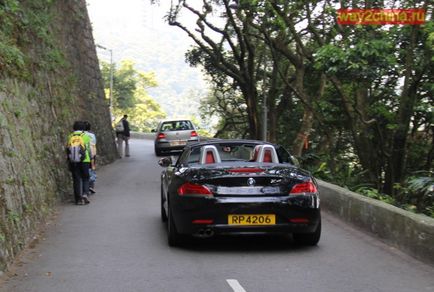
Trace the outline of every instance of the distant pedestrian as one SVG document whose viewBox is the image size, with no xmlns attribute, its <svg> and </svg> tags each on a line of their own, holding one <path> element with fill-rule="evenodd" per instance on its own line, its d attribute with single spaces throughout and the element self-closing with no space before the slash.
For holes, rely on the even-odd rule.
<svg viewBox="0 0 434 292">
<path fill-rule="evenodd" d="M 68 164 L 69 162 L 69 168 L 72 174 L 75 204 L 80 205 L 87 204 L 90 202 L 88 197 L 89 193 L 89 180 L 90 158 L 90 139 L 89 135 L 85 133 L 86 124 L 81 121 L 76 121 L 73 126 L 73 132 L 68 136 L 66 149 Z"/>
<path fill-rule="evenodd" d="M 130 156 L 129 147 L 130 130 L 129 123 L 127 120 L 128 116 L 124 115 L 122 119 L 116 124 L 116 129 L 117 145 L 119 156 L 121 159 L 123 156 L 123 152 L 127 158 Z M 123 151 L 123 147 L 122 146 L 123 142 L 125 142 L 125 151 Z"/>
<path fill-rule="evenodd" d="M 96 171 L 96 158 L 97 152 L 96 145 L 97 141 L 96 136 L 91 130 L 91 124 L 87 121 L 85 121 L 85 132 L 90 138 L 90 158 L 91 162 L 89 172 L 89 177 L 90 175 L 89 182 L 89 188 L 90 194 L 93 194 L 97 191 L 95 191 Z"/>
</svg>

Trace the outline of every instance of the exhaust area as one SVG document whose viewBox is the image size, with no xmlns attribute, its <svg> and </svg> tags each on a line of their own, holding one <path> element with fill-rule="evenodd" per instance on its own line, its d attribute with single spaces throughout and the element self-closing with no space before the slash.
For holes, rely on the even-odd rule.
<svg viewBox="0 0 434 292">
<path fill-rule="evenodd" d="M 193 235 L 196 237 L 201 238 L 209 238 L 213 236 L 214 236 L 214 231 L 212 229 L 208 228 L 205 228 L 201 229 Z"/>
</svg>

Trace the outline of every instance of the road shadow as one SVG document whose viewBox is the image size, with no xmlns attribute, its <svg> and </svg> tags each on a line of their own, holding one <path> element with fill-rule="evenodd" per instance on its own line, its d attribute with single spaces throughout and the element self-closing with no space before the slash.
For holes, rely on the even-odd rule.
<svg viewBox="0 0 434 292">
<path fill-rule="evenodd" d="M 232 252 L 237 253 L 243 251 L 263 253 L 264 251 L 269 252 L 276 252 L 276 253 L 284 251 L 291 252 L 311 252 L 318 249 L 320 246 L 303 246 L 295 243 L 291 235 L 284 236 L 282 235 L 270 235 L 266 234 L 262 235 L 234 235 L 214 236 L 210 238 L 185 237 L 181 245 L 172 248 L 187 250 L 193 252 Z M 162 244 L 167 244 L 167 224 L 161 222 L 160 218 L 154 222 L 162 225 L 158 237 L 162 240 Z"/>
<path fill-rule="evenodd" d="M 186 243 L 179 247 L 190 251 L 205 252 L 247 252 L 256 252 L 260 253 L 265 252 L 280 252 L 285 251 L 289 252 L 312 251 L 318 248 L 317 246 L 302 246 L 295 243 L 291 236 L 265 235 L 229 235 L 227 236 L 218 236 L 205 239 L 193 238 L 189 238 Z"/>
</svg>

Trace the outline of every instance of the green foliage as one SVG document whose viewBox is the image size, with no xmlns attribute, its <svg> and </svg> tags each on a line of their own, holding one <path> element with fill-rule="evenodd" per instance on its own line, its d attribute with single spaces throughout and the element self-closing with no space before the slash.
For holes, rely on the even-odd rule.
<svg viewBox="0 0 434 292">
<path fill-rule="evenodd" d="M 405 183 L 401 188 L 401 194 L 400 198 L 405 206 L 412 206 L 412 209 L 417 212 L 423 213 L 429 216 L 433 216 L 434 206 L 434 178 L 432 173 L 422 172 L 417 172 L 412 176 L 407 179 Z"/>
<path fill-rule="evenodd" d="M 115 71 L 113 78 L 113 92 L 114 104 L 117 108 L 124 109 L 134 106 L 134 93 L 136 89 L 136 85 L 138 82 L 138 78 L 136 72 L 133 67 L 134 65 L 132 61 L 122 61 L 119 69 Z"/>
<path fill-rule="evenodd" d="M 323 1 L 247 0 L 237 1 L 237 10 L 230 10 L 227 2 L 203 0 L 203 9 L 197 11 L 197 30 L 190 33 L 203 32 L 196 39 L 196 46 L 187 53 L 187 59 L 191 66 L 201 65 L 209 76 L 213 86 L 213 93 L 201 102 L 203 116 L 220 118 L 216 135 L 223 138 L 236 137 L 245 137 L 247 127 L 253 124 L 252 120 L 261 121 L 265 95 L 267 100 L 270 140 L 291 147 L 305 139 L 309 147 L 303 150 L 303 166 L 319 177 L 379 199 L 410 209 L 416 208 L 418 212 L 431 212 L 431 205 L 426 195 L 411 188 L 405 181 L 416 170 L 432 171 L 434 131 L 433 124 L 434 65 L 433 61 L 434 45 L 434 25 L 432 20 L 421 26 L 352 26 L 336 25 L 336 9 Z M 210 47 L 211 39 L 207 40 L 208 24 L 205 19 L 219 27 L 224 27 L 224 33 L 214 30 L 222 39 Z M 209 12 L 220 9 L 227 12 L 220 15 L 219 23 L 207 17 Z M 355 0 L 350 3 L 354 7 L 366 5 L 365 1 Z M 242 49 L 249 44 L 253 54 L 249 55 Z M 411 194 L 412 200 L 400 198 L 406 193 Z M 239 89 L 245 84 L 252 91 Z M 237 65 L 246 65 L 240 70 L 235 70 Z M 176 12 L 170 20 L 178 20 Z M 298 154 L 301 147 L 292 147 Z M 252 79 L 239 78 L 248 74 Z M 243 36 L 238 36 L 237 31 L 243 32 Z M 181 2 L 191 4 L 193 0 Z M 250 110 L 256 109 L 254 115 Z"/>
<path fill-rule="evenodd" d="M 166 115 L 161 109 L 159 105 L 148 94 L 147 89 L 158 86 L 153 72 L 142 72 L 135 69 L 133 60 L 123 60 L 118 70 L 115 63 L 112 68 L 113 71 L 113 112 L 115 121 L 119 120 L 125 113 L 129 116 L 130 126 L 133 131 L 149 132 L 154 128 L 158 121 L 166 117 Z M 110 74 L 110 64 L 101 62 L 101 70 L 105 86 L 106 96 L 109 96 Z"/>
<path fill-rule="evenodd" d="M 12 223 L 17 224 L 21 221 L 21 215 L 14 211 L 9 211 L 7 215 L 8 220 Z"/>
<path fill-rule="evenodd" d="M 378 190 L 370 187 L 360 187 L 354 190 L 354 191 L 358 193 L 366 196 L 370 198 L 376 199 L 386 203 L 394 205 L 396 204 L 396 200 L 390 196 L 385 194 L 380 193 Z"/>
<path fill-rule="evenodd" d="M 8 45 L 8 44 L 0 40 L 0 67 L 3 68 L 8 71 L 15 75 L 16 74 L 18 74 L 18 71 L 23 69 L 25 65 L 25 57 L 21 50 L 18 48 L 12 45 Z"/>
<path fill-rule="evenodd" d="M 65 58 L 58 49 L 50 27 L 52 23 L 52 14 L 51 9 L 53 2 L 52 0 L 34 0 L 25 2 L 14 0 L 5 0 L 0 3 L 0 43 L 0 69 L 2 74 L 23 79 L 28 79 L 31 75 L 30 68 L 34 65 L 40 66 L 44 69 L 51 71 L 55 71 L 66 65 Z M 24 51 L 30 43 L 34 46 L 32 54 Z"/>
<path fill-rule="evenodd" d="M 201 128 L 200 125 L 202 124 L 200 120 L 195 116 L 189 116 L 188 119 L 192 121 L 192 122 L 195 126 L 199 136 L 201 137 L 212 138 L 213 136 L 211 132 L 210 131 L 209 122 L 207 123 L 208 122 L 202 123 L 206 125 L 206 128 Z"/>
<path fill-rule="evenodd" d="M 113 64 L 113 68 L 110 68 L 110 64 L 103 62 L 101 64 L 101 70 L 106 88 L 108 89 L 110 84 L 110 70 L 113 70 L 113 107 L 123 110 L 134 107 L 139 102 L 141 98 L 145 98 L 143 94 L 146 94 L 143 90 L 139 96 L 136 92 L 138 90 L 157 86 L 154 74 L 149 72 L 149 73 L 140 72 L 134 68 L 134 62 L 130 60 L 121 61 L 119 69 L 116 68 L 116 64 Z"/>
<path fill-rule="evenodd" d="M 334 161 L 327 155 L 323 155 L 319 156 L 312 153 L 308 153 L 299 158 L 302 166 L 302 167 L 310 171 L 314 176 L 323 180 L 332 182 L 343 187 L 353 190 L 363 187 L 368 187 L 364 182 L 366 171 L 362 170 L 359 164 L 357 164 L 357 160 L 350 156 L 338 156 Z"/>
<path fill-rule="evenodd" d="M 416 172 L 405 181 L 404 184 L 395 184 L 394 188 L 399 195 L 393 197 L 383 193 L 372 185 L 367 184 L 365 176 L 366 172 L 361 169 L 355 160 L 352 161 L 342 156 L 338 163 L 334 162 L 333 171 L 330 166 L 330 157 L 324 156 L 320 156 L 310 153 L 301 157 L 302 167 L 308 170 L 316 177 L 323 180 L 331 182 L 349 189 L 355 192 L 363 195 L 401 208 L 416 213 L 421 213 L 434 218 L 434 178 L 432 173 L 428 172 Z"/>
<path fill-rule="evenodd" d="M 434 22 L 430 21 L 425 26 L 425 31 L 428 35 L 427 42 L 428 49 L 429 47 L 431 51 L 434 51 Z M 434 54 L 432 54 L 431 60 L 434 61 Z"/>
<path fill-rule="evenodd" d="M 207 129 L 201 128 L 199 128 L 198 131 L 197 130 L 199 136 L 203 138 L 203 137 L 208 138 L 213 138 L 213 134 Z"/>
<path fill-rule="evenodd" d="M 389 68 L 393 68 L 397 62 L 393 54 L 392 45 L 387 37 L 369 40 L 362 40 L 353 44 L 338 44 L 340 45 L 330 44 L 326 45 L 318 49 L 315 56 L 315 65 L 316 69 L 323 71 L 329 74 L 335 75 L 344 80 L 372 80 Z"/>
<path fill-rule="evenodd" d="M 422 196 L 433 197 L 434 193 L 434 178 L 432 177 L 410 177 L 407 181 L 408 188 L 411 192 L 420 194 Z"/>
<path fill-rule="evenodd" d="M 15 0 L 8 0 L 0 4 L 0 27 L 2 28 L 0 31 L 0 69 L 4 72 L 9 72 L 12 74 L 18 74 L 19 70 L 23 69 L 25 64 L 24 55 L 20 48 L 17 45 L 17 35 L 21 24 L 19 20 L 20 6 L 19 2 Z"/>
<path fill-rule="evenodd" d="M 215 137 L 220 138 L 237 138 L 246 137 L 248 130 L 247 125 L 246 107 L 243 98 L 236 91 L 231 89 L 229 84 L 219 84 L 222 86 L 216 86 L 211 93 L 209 93 L 208 97 L 202 100 L 200 108 L 202 114 L 201 115 L 202 120 L 219 119 L 217 124 Z"/>
</svg>

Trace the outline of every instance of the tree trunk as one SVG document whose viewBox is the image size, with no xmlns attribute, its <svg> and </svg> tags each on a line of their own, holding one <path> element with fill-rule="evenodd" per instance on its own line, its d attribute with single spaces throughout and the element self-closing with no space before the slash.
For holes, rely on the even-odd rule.
<svg viewBox="0 0 434 292">
<path fill-rule="evenodd" d="M 431 171 L 433 157 L 434 155 L 434 125 L 433 127 L 432 125 L 430 130 L 432 134 L 431 148 L 429 152 L 427 157 L 425 169 L 429 171 Z"/>
<path fill-rule="evenodd" d="M 381 166 L 378 154 L 378 150 L 371 140 L 372 132 L 371 126 L 376 120 L 367 121 L 367 104 L 366 100 L 367 96 L 360 90 L 356 91 L 356 104 L 351 103 L 351 99 L 343 88 L 342 84 L 338 78 L 332 76 L 330 79 L 337 90 L 341 98 L 345 112 L 348 118 L 349 128 L 353 138 L 355 151 L 358 157 L 363 169 L 367 171 L 368 180 L 378 188 L 381 184 Z"/>
<path fill-rule="evenodd" d="M 295 68 L 296 71 L 295 76 L 295 86 L 296 92 L 298 96 L 302 101 L 304 109 L 303 118 L 296 137 L 293 144 L 292 151 L 295 156 L 302 156 L 303 148 L 307 148 L 308 144 L 309 135 L 313 125 L 314 115 L 312 104 L 312 98 L 306 93 L 304 85 L 305 69 L 304 65 L 301 61 Z"/>
<path fill-rule="evenodd" d="M 268 92 L 267 105 L 268 111 L 267 115 L 268 125 L 268 141 L 273 142 L 271 143 L 276 143 L 277 124 L 278 118 L 280 115 L 276 108 L 276 104 L 278 93 L 277 83 L 278 77 L 278 67 L 274 65 L 273 70 L 271 75 L 270 86 Z"/>
<path fill-rule="evenodd" d="M 252 85 L 247 85 L 241 87 L 242 92 L 246 102 L 249 127 L 249 133 L 250 139 L 260 139 L 260 131 L 258 122 L 257 99 L 257 93 L 256 88 Z"/>
<path fill-rule="evenodd" d="M 301 124 L 292 148 L 292 154 L 296 156 L 301 156 L 303 151 L 303 149 L 308 142 L 309 134 L 312 128 L 313 122 L 313 112 L 309 109 L 305 108 L 303 116 L 302 123 Z"/>
<path fill-rule="evenodd" d="M 392 148 L 391 155 L 388 160 L 385 176 L 385 182 L 383 190 L 385 193 L 393 196 L 396 195 L 395 184 L 403 182 L 403 177 L 406 161 L 406 155 L 407 137 L 410 125 L 410 123 L 417 97 L 417 88 L 420 80 L 412 72 L 415 66 L 414 59 L 414 51 L 418 29 L 416 27 L 411 30 L 410 43 L 406 51 L 405 66 L 404 83 L 400 98 L 399 108 L 396 121 L 398 127 L 394 133 L 392 143 Z"/>
</svg>

